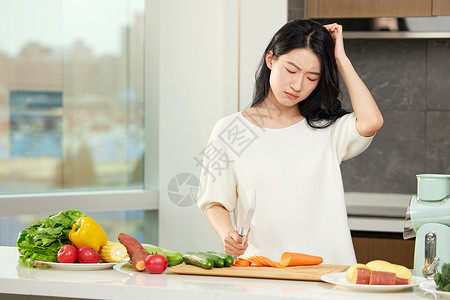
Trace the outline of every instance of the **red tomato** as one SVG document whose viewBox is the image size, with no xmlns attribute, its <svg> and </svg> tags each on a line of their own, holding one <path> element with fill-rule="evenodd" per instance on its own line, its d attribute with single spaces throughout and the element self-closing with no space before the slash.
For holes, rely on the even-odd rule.
<svg viewBox="0 0 450 300">
<path fill-rule="evenodd" d="M 64 244 L 59 250 L 57 254 L 57 258 L 60 263 L 72 263 L 76 261 L 78 254 L 78 249 L 75 247 L 69 244 Z"/>
<path fill-rule="evenodd" d="M 84 246 L 80 248 L 78 254 L 78 259 L 80 263 L 98 263 L 100 258 L 99 253 L 98 253 L 94 250 L 88 246 Z"/>
<path fill-rule="evenodd" d="M 167 258 L 163 255 L 156 254 L 154 255 L 148 255 L 145 260 L 145 266 L 147 271 L 152 274 L 159 274 L 163 273 L 166 269 L 168 264 Z"/>
</svg>

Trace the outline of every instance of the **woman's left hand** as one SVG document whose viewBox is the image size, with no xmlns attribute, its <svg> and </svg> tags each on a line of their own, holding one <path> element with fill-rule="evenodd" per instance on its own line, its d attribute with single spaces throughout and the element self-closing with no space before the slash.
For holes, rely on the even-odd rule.
<svg viewBox="0 0 450 300">
<path fill-rule="evenodd" d="M 346 56 L 344 48 L 343 37 L 343 26 L 336 23 L 332 23 L 334 24 L 328 24 L 323 26 L 327 29 L 331 35 L 335 43 L 335 58 L 338 59 L 342 58 Z"/>
</svg>

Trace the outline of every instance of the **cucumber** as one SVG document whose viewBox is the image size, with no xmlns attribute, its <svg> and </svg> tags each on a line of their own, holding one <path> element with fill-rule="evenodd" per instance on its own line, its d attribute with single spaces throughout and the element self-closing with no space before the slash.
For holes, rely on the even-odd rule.
<svg viewBox="0 0 450 300">
<path fill-rule="evenodd" d="M 223 253 L 216 252 L 212 251 L 207 251 L 207 253 L 218 256 L 224 260 L 224 267 L 228 267 L 232 265 L 234 262 L 234 258 L 230 255 Z"/>
<path fill-rule="evenodd" d="M 188 264 L 200 267 L 206 269 L 212 269 L 214 265 L 214 263 L 212 259 L 207 256 L 200 253 L 188 252 L 187 252 L 183 254 L 182 258 L 185 263 Z"/>
<path fill-rule="evenodd" d="M 169 267 L 170 266 L 174 266 L 182 263 L 183 262 L 182 258 L 182 254 L 179 252 L 174 251 L 162 248 L 154 245 L 148 244 L 142 244 L 142 245 L 149 255 L 151 255 L 158 254 L 163 255 L 167 258 Z"/>
<path fill-rule="evenodd" d="M 222 268 L 224 265 L 224 259 L 223 259 L 216 255 L 210 253 L 204 252 L 200 252 L 198 253 L 203 254 L 212 259 L 214 263 L 214 267 L 218 268 Z"/>
</svg>

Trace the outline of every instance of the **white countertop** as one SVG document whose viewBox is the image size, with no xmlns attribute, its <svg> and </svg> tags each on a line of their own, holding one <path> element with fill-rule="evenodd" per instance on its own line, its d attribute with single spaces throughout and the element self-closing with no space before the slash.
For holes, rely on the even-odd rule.
<svg viewBox="0 0 450 300">
<path fill-rule="evenodd" d="M 389 293 L 365 293 L 323 282 L 241 278 L 228 277 L 180 275 L 169 273 L 157 275 L 145 272 L 136 272 L 126 265 L 116 265 L 114 269 L 90 271 L 67 271 L 63 270 L 26 268 L 18 260 L 19 255 L 16 248 L 0 246 L 0 298 L 5 294 L 11 294 L 101 299 L 219 299 L 247 300 L 254 299 L 363 299 L 406 299 L 410 300 L 419 299 L 426 299 L 419 288 L 410 288 L 404 291 Z"/>
</svg>

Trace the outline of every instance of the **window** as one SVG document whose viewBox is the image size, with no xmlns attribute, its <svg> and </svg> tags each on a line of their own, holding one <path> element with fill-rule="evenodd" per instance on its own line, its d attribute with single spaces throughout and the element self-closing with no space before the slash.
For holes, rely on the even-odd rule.
<svg viewBox="0 0 450 300">
<path fill-rule="evenodd" d="M 94 205 L 104 205 L 105 210 L 130 208 L 135 210 L 122 218 L 133 220 L 142 219 L 144 215 L 143 209 L 151 208 L 152 193 L 148 192 L 145 176 L 146 143 L 144 82 L 145 78 L 145 0 L 94 1 L 84 0 L 17 0 L 0 5 L 0 201 L 6 209 L 2 215 L 12 212 L 23 217 L 2 217 L 0 233 L 4 237 L 3 229 L 18 223 L 23 227 L 36 219 L 23 216 L 37 212 L 44 214 L 56 213 L 52 207 L 58 207 L 60 211 L 70 207 L 70 203 L 76 196 L 78 206 L 96 210 L 102 210 Z M 108 214 L 117 217 L 117 213 Z"/>
</svg>

